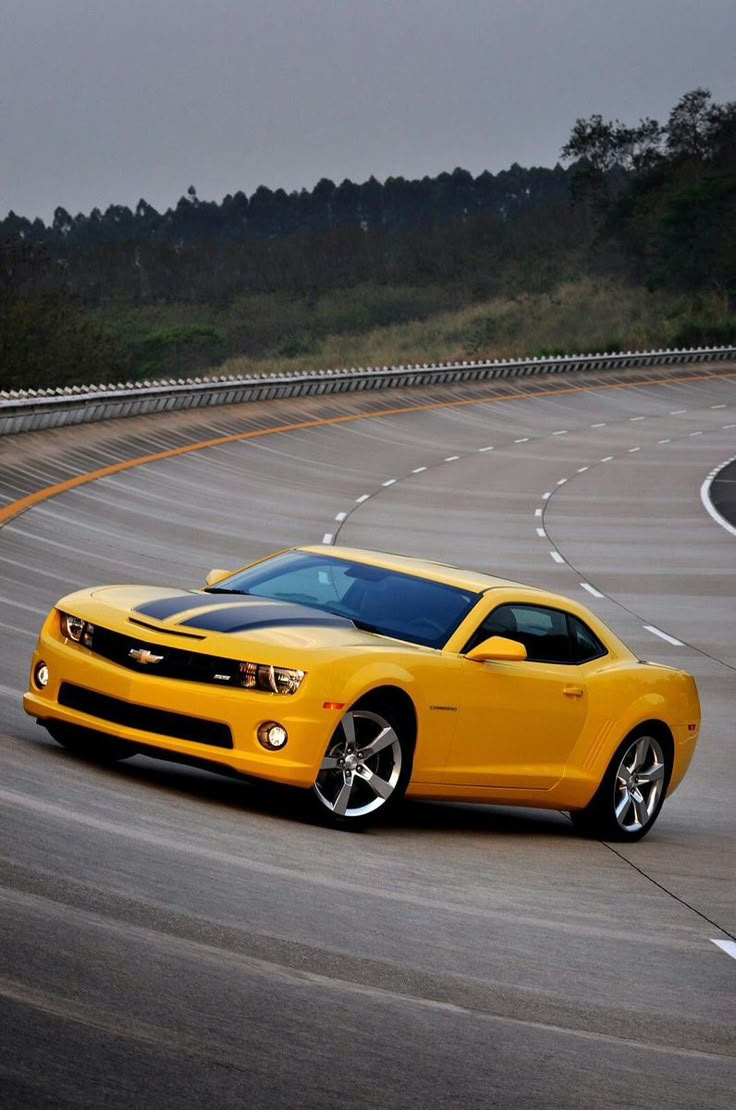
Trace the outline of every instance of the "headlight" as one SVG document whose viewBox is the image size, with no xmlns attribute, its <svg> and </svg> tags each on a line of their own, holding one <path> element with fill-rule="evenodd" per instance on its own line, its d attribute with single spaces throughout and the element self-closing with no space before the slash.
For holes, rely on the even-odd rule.
<svg viewBox="0 0 736 1110">
<path fill-rule="evenodd" d="M 84 646 L 91 647 L 94 630 L 94 625 L 80 618 L 60 611 L 60 624 L 62 635 L 76 643 L 82 643 Z"/>
<path fill-rule="evenodd" d="M 241 684 L 248 689 L 255 689 L 277 694 L 288 695 L 294 694 L 299 688 L 305 676 L 304 671 L 269 665 L 258 664 L 251 662 L 240 662 Z"/>
</svg>

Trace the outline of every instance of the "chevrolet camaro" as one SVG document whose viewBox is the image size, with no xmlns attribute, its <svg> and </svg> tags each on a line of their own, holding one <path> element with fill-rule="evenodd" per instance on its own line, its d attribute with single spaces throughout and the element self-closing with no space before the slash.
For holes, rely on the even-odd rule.
<svg viewBox="0 0 736 1110">
<path fill-rule="evenodd" d="M 406 795 L 415 798 L 547 808 L 568 811 L 581 832 L 604 839 L 634 841 L 645 835 L 688 768 L 699 733 L 700 711 L 695 681 L 686 672 L 639 659 L 593 613 L 572 600 L 512 581 L 433 562 L 370 551 L 318 545 L 284 551 L 235 572 L 211 571 L 205 587 L 193 590 L 123 585 L 90 588 L 64 597 L 45 620 L 34 655 L 24 707 L 61 744 L 82 756 L 111 761 L 142 753 L 301 788 L 314 811 L 329 824 L 353 828 L 384 815 Z"/>
</svg>

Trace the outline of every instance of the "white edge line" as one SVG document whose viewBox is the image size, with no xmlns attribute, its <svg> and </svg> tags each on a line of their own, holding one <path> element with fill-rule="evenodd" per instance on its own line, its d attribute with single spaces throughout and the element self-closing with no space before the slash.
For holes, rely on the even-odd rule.
<svg viewBox="0 0 736 1110">
<path fill-rule="evenodd" d="M 556 551 L 550 551 L 549 553 L 551 558 L 558 564 L 563 564 L 565 561 L 563 557 Z"/>
<path fill-rule="evenodd" d="M 594 597 L 602 599 L 605 598 L 606 595 L 599 591 L 594 587 L 588 583 L 584 582 L 580 582 L 580 586 Z"/>
<path fill-rule="evenodd" d="M 712 519 L 729 533 L 736 536 L 736 528 L 720 514 L 712 503 L 710 495 L 711 485 L 720 472 L 736 460 L 736 456 L 723 463 L 710 473 L 701 486 L 700 493 L 702 504 Z"/>
<path fill-rule="evenodd" d="M 644 629 L 665 641 L 675 646 L 684 646 L 683 642 L 673 637 L 654 626 L 650 625 L 643 625 Z"/>
<path fill-rule="evenodd" d="M 711 938 L 711 942 L 723 950 L 728 955 L 735 959 L 736 959 L 736 941 L 716 939 Z"/>
<path fill-rule="evenodd" d="M 334 537 L 333 533 L 325 533 L 322 540 L 322 543 L 328 545 L 332 544 Z"/>
</svg>

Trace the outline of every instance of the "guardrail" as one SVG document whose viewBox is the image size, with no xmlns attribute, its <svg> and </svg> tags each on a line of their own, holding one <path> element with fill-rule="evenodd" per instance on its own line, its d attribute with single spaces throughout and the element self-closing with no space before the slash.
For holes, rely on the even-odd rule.
<svg viewBox="0 0 736 1110">
<path fill-rule="evenodd" d="M 214 377 L 135 383 L 123 383 L 58 389 L 0 392 L 0 436 L 35 430 L 172 410 L 305 396 L 527 376 L 545 373 L 561 373 L 736 360 L 736 347 L 703 348 L 535 358 L 523 360 L 470 361 L 388 367 L 375 367 L 320 371 L 311 373 L 286 373 L 260 377 Z"/>
</svg>

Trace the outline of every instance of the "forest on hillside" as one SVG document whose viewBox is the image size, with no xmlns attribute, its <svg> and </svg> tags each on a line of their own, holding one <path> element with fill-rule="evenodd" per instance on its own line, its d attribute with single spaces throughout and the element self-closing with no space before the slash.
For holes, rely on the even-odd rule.
<svg viewBox="0 0 736 1110">
<path fill-rule="evenodd" d="M 680 98 L 665 123 L 647 118 L 632 126 L 595 115 L 577 120 L 561 153 L 563 165 L 473 175 L 462 169 L 413 182 L 399 177 L 359 184 L 321 180 L 313 189 L 289 193 L 260 186 L 250 197 L 239 191 L 218 203 L 200 200 L 193 185 L 172 209 L 159 213 L 142 198 L 133 210 L 117 205 L 75 216 L 57 207 L 51 225 L 10 212 L 0 223 L 0 389 L 194 373 L 237 356 L 291 360 L 317 353 L 327 335 L 364 333 L 463 310 L 501 297 L 549 294 L 561 285 L 596 275 L 638 290 L 640 298 L 664 292 L 681 343 L 736 341 L 736 103 L 716 104 L 706 89 L 696 89 Z M 494 354 L 492 326 L 485 341 L 472 354 Z"/>
</svg>

